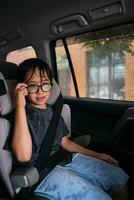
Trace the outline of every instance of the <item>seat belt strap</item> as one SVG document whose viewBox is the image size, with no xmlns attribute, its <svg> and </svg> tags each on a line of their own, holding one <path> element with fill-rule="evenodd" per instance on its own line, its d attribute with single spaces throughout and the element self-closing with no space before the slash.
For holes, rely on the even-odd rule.
<svg viewBox="0 0 134 200">
<path fill-rule="evenodd" d="M 61 93 L 60 93 L 58 98 L 54 106 L 54 110 L 53 115 L 48 128 L 47 132 L 46 137 L 45 137 L 40 149 L 39 157 L 37 162 L 37 166 L 36 166 L 40 174 L 43 169 L 44 169 L 47 164 L 49 160 L 52 147 L 53 144 L 55 140 L 56 132 L 58 124 L 60 118 L 63 105 L 63 98 Z"/>
</svg>

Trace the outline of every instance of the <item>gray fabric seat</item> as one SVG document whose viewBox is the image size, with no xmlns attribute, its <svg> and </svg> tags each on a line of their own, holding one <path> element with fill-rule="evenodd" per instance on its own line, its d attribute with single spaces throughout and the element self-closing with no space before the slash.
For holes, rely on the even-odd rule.
<svg viewBox="0 0 134 200">
<path fill-rule="evenodd" d="M 1 137 L 0 144 L 0 173 L 1 177 L 3 180 L 12 198 L 15 194 L 10 178 L 10 176 L 12 168 L 12 159 L 11 152 L 2 149 L 5 143 L 6 139 L 7 138 L 10 126 L 9 122 L 3 117 L 3 116 L 7 114 L 11 111 L 12 107 L 10 96 L 8 92 L 8 89 L 6 83 L 2 74 L 1 72 L 0 74 L 0 80 L 2 80 L 5 86 L 5 90 L 6 91 L 2 92 L 3 89 L 2 88 L 0 89 L 1 93 L 0 96 L 0 112 L 2 116 L 0 119 L 0 139 Z"/>
<path fill-rule="evenodd" d="M 3 148 L 7 137 L 9 132 L 10 126 L 9 122 L 3 117 L 10 112 L 12 108 L 11 98 L 10 97 L 7 85 L 1 72 L 0 73 L 0 83 L 1 81 L 0 90 L 0 112 L 1 116 L 0 121 L 0 139 L 1 137 L 0 144 L 0 175 L 2 180 L 6 187 L 10 197 L 13 198 L 15 197 L 15 194 L 18 188 L 32 185 L 38 181 L 39 177 L 38 170 L 37 172 L 36 168 L 32 168 L 28 171 L 30 172 L 24 171 L 24 170 L 20 172 L 20 170 L 13 174 L 12 173 L 12 154 L 11 152 L 6 150 Z"/>
</svg>

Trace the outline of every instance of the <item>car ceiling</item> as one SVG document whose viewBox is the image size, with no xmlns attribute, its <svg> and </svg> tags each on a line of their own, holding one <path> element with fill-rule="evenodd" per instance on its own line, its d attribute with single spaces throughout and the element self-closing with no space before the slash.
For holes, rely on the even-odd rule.
<svg viewBox="0 0 134 200">
<path fill-rule="evenodd" d="M 124 13 L 121 15 L 107 18 L 100 20 L 94 21 L 96 22 L 91 21 L 89 14 L 90 10 L 99 7 L 119 1 L 115 0 L 65 0 L 11 0 L 13 1 L 6 0 L 2 0 L 0 7 L 0 43 L 2 38 L 6 38 L 9 42 L 8 44 L 4 44 L 0 45 L 0 54 L 4 53 L 21 46 L 39 43 L 40 41 L 47 40 L 51 40 L 56 38 L 65 36 L 67 34 L 65 33 L 58 36 L 51 34 L 50 29 L 50 24 L 56 20 L 63 18 L 70 15 L 79 14 L 83 15 L 88 22 L 88 26 L 80 29 L 73 32 L 72 30 L 67 35 L 85 31 L 88 30 L 92 30 L 105 27 L 123 23 L 125 21 L 130 21 L 130 22 L 134 20 L 134 16 L 133 12 L 134 8 L 134 4 L 132 0 L 120 0 L 125 7 Z"/>
</svg>

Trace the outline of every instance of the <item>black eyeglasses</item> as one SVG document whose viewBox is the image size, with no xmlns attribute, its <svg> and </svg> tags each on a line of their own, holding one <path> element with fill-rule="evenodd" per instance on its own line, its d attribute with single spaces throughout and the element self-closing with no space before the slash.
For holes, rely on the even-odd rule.
<svg viewBox="0 0 134 200">
<path fill-rule="evenodd" d="M 52 84 L 50 83 L 43 83 L 42 85 L 32 84 L 28 86 L 27 87 L 28 93 L 33 94 L 33 93 L 37 93 L 39 90 L 40 87 L 43 92 L 47 92 L 51 90 L 52 88 Z"/>
</svg>

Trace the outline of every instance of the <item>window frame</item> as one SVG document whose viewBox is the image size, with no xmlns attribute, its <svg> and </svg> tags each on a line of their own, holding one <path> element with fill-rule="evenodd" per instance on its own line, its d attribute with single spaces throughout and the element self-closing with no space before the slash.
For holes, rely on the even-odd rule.
<svg viewBox="0 0 134 200">
<path fill-rule="evenodd" d="M 93 33 L 97 31 L 99 32 L 100 31 L 106 30 L 111 28 L 115 28 L 121 26 L 129 25 L 130 24 L 134 24 L 127 22 L 129 23 L 119 24 L 114 26 L 102 28 L 103 29 L 96 29 L 89 31 L 84 32 L 72 35 L 72 34 L 70 35 L 66 35 L 66 37 L 61 37 L 61 38 L 59 37 L 55 40 L 51 41 L 51 45 L 50 44 L 51 51 L 53 48 L 53 52 L 52 56 L 54 59 L 52 63 L 52 67 L 55 75 L 56 75 L 56 80 L 58 80 L 58 69 L 56 59 L 56 50 L 55 52 L 56 43 L 58 40 L 62 40 L 64 49 L 65 49 L 65 51 L 68 61 L 69 67 L 73 82 L 74 86 L 75 94 L 76 94 L 78 95 L 74 96 L 73 97 L 80 98 L 96 99 L 101 100 L 116 101 L 133 102 L 132 100 L 117 99 L 113 99 L 107 98 L 109 99 L 101 98 L 93 97 L 93 98 L 89 96 L 90 97 L 81 97 L 79 94 L 79 90 L 77 81 L 75 73 L 74 68 L 70 54 L 68 46 L 66 40 L 66 38 L 73 37 L 75 36 L 84 34 L 92 32 Z M 66 95 L 68 96 L 66 97 L 71 97 L 73 96 Z M 52 44 L 55 44 L 54 47 Z M 105 36 L 104 37 L 105 39 Z M 59 81 L 58 82 L 59 84 Z"/>
</svg>

